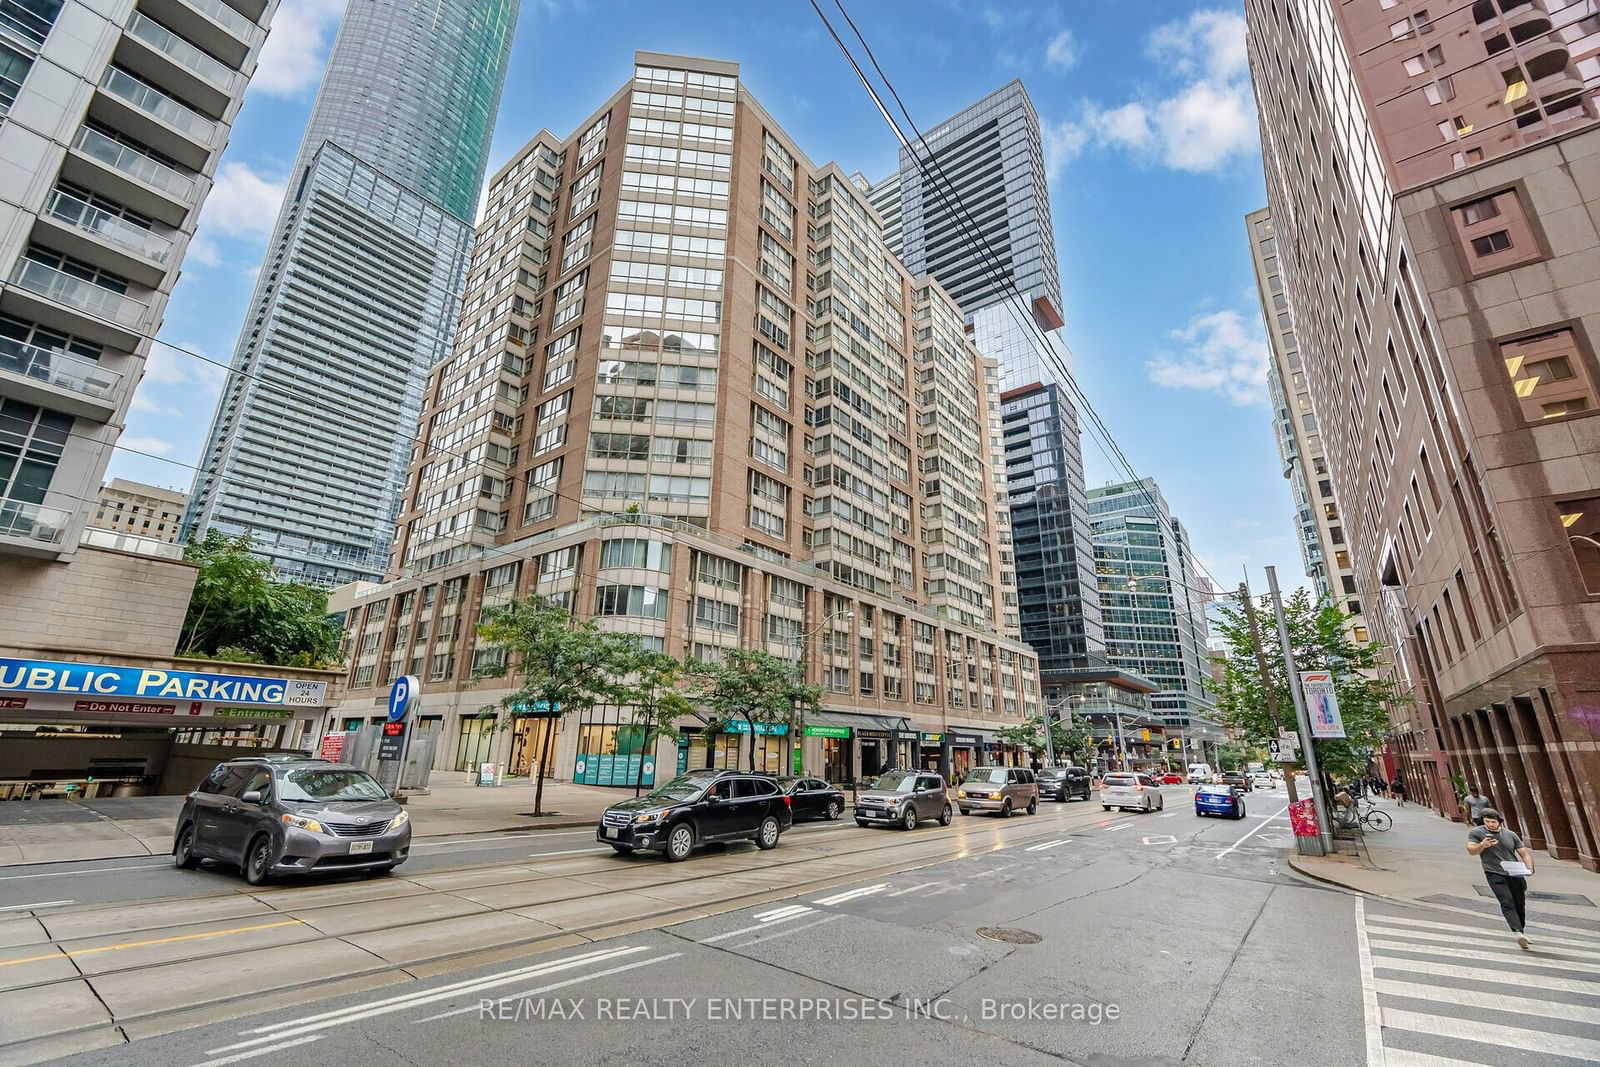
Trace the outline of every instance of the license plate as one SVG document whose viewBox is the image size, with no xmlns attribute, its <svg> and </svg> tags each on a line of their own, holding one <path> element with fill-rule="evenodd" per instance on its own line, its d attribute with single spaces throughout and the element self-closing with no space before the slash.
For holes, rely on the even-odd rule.
<svg viewBox="0 0 1600 1067">
<path fill-rule="evenodd" d="M 606 837 L 611 838 L 616 838 L 620 836 L 620 828 L 614 827 L 606 827 L 604 832 Z"/>
<path fill-rule="evenodd" d="M 373 844 L 370 840 L 360 842 L 351 842 L 349 850 L 350 854 L 367 854 L 372 852 Z"/>
</svg>

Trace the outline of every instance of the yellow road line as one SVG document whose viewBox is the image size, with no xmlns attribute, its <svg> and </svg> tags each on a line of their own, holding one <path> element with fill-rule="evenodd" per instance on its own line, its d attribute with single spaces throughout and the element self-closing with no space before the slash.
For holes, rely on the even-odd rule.
<svg viewBox="0 0 1600 1067">
<path fill-rule="evenodd" d="M 74 950 L 60 950 L 55 953 L 24 958 L 0 961 L 0 967 L 114 951 L 178 942 L 225 936 L 287 926 L 304 924 L 299 918 L 208 932 L 190 934 Z"/>
</svg>

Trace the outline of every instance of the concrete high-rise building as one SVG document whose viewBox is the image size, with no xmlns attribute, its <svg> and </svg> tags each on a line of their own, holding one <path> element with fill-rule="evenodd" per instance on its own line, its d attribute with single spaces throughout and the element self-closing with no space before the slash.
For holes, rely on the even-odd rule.
<svg viewBox="0 0 1600 1067">
<path fill-rule="evenodd" d="M 1596 555 L 1600 501 L 1600 369 L 1594 347 L 1600 332 L 1600 125 L 1593 122 L 1600 61 L 1593 0 L 1488 0 L 1426 11 L 1410 0 L 1369 4 L 1248 0 L 1249 52 L 1261 122 L 1273 245 L 1266 252 L 1279 270 L 1366 621 L 1416 702 L 1396 708 L 1389 760 L 1416 796 L 1454 815 L 1456 774 L 1488 793 L 1530 845 L 1600 870 L 1600 754 L 1592 746 L 1595 678 L 1600 676 L 1600 563 Z"/>
<path fill-rule="evenodd" d="M 474 623 L 484 606 L 535 593 L 678 656 L 712 659 L 740 646 L 800 660 L 825 692 L 804 738 L 758 736 L 760 767 L 788 771 L 796 746 L 807 771 L 843 781 L 892 766 L 960 767 L 1000 754 L 994 730 L 1039 713 L 1037 661 L 1029 645 L 1006 635 L 1000 541 L 990 508 L 998 490 L 996 369 L 967 337 L 961 311 L 933 279 L 913 277 L 888 249 L 868 200 L 837 165 L 815 165 L 740 83 L 736 63 L 639 52 L 631 79 L 566 138 L 543 132 L 492 177 L 465 299 L 469 309 L 493 302 L 496 315 L 464 314 L 452 355 L 430 374 L 388 582 L 340 591 L 351 654 L 346 714 L 367 714 L 375 695 L 405 673 L 423 679 L 420 726 L 442 730 L 439 765 L 464 768 L 486 759 L 525 773 L 551 722 L 531 717 L 500 733 L 477 711 L 507 684 L 480 679 L 496 653 L 477 642 Z M 561 723 L 555 774 L 594 783 L 631 782 L 638 741 L 626 709 L 602 707 Z M 691 717 L 683 746 L 667 741 L 651 763 L 663 769 L 738 759 L 749 735 L 708 734 Z"/>
<path fill-rule="evenodd" d="M 274 0 L 159 3 L 128 0 L 33 0 L 0 10 L 0 556 L 51 561 L 74 557 L 201 209 L 276 5 Z M 52 568 L 8 562 L 44 582 Z"/>
<path fill-rule="evenodd" d="M 188 495 L 180 491 L 116 478 L 101 488 L 95 510 L 88 523 L 95 528 L 150 538 L 169 543 L 177 542 Z"/>
<path fill-rule="evenodd" d="M 518 0 L 352 0 L 340 26 L 246 316 L 184 524 L 190 536 L 211 528 L 248 536 L 285 577 L 323 586 L 379 577 L 385 568 L 426 375 L 450 351 L 473 234 L 474 217 L 518 9 Z M 492 317 L 497 308 L 472 306 L 464 314 Z"/>
<path fill-rule="evenodd" d="M 1273 424 L 1284 476 L 1290 482 L 1300 552 L 1318 600 L 1334 601 L 1347 616 L 1346 628 L 1352 639 L 1364 645 L 1370 640 L 1345 532 L 1322 443 L 1321 431 L 1312 408 L 1311 395 L 1288 307 L 1270 211 L 1262 209 L 1245 216 L 1263 315 L 1272 355 L 1268 370 L 1269 390 L 1273 408 Z"/>
<path fill-rule="evenodd" d="M 1108 659 L 1113 666 L 1154 681 L 1159 690 L 1151 696 L 1152 713 L 1166 724 L 1169 736 L 1183 735 L 1189 748 L 1221 740 L 1208 657 L 1207 607 L 1216 595 L 1200 572 L 1185 528 L 1171 513 L 1163 495 L 1152 478 L 1091 489 L 1088 494 Z"/>
<path fill-rule="evenodd" d="M 1034 604 L 1032 624 L 1018 616 L 1042 658 L 1046 688 L 1058 698 L 1065 694 L 1065 671 L 1104 667 L 1104 650 L 1084 483 L 1080 428 L 1074 399 L 1072 355 L 1061 334 L 1061 296 L 1039 119 L 1022 84 L 1015 80 L 956 115 L 925 130 L 922 138 L 901 148 L 898 172 L 869 188 L 869 198 L 885 222 L 885 239 L 912 272 L 932 274 L 960 305 L 979 350 L 998 363 L 1004 413 L 1006 463 L 1028 479 L 1034 477 L 1032 454 L 1038 453 L 1039 474 L 1053 481 L 1047 508 L 1032 485 L 1012 490 L 994 502 L 997 525 L 1004 529 L 1011 508 L 1020 503 L 1031 515 L 1026 532 L 1006 531 L 1005 562 L 1009 570 L 1015 562 L 1019 596 Z M 1043 579 L 1046 558 L 1054 586 L 1024 589 L 1025 583 Z M 1016 422 L 1016 412 L 1030 407 L 1037 418 Z M 1026 429 L 1027 443 L 1016 435 Z"/>
</svg>

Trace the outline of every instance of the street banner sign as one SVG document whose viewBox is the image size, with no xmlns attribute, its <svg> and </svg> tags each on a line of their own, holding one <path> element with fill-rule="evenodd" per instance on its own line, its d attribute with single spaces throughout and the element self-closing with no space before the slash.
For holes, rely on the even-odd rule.
<svg viewBox="0 0 1600 1067">
<path fill-rule="evenodd" d="M 321 741 L 319 758 L 332 762 L 338 762 L 341 758 L 345 741 L 345 733 L 333 733 L 324 736 Z"/>
<path fill-rule="evenodd" d="M 1346 737 L 1335 693 L 1334 682 L 1330 671 L 1299 672 L 1313 738 L 1342 739 Z"/>
</svg>

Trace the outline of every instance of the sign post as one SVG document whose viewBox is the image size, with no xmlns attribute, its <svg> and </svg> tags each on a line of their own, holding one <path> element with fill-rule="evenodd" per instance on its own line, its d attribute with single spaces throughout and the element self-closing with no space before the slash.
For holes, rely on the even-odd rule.
<svg viewBox="0 0 1600 1067">
<path fill-rule="evenodd" d="M 1328 819 L 1327 801 L 1315 750 L 1310 722 L 1300 686 L 1293 684 L 1297 674 L 1291 642 L 1274 567 L 1265 567 L 1279 632 L 1281 648 L 1290 682 L 1290 688 L 1295 708 L 1299 733 L 1304 744 L 1309 782 L 1318 829 L 1318 839 L 1324 855 L 1333 851 L 1331 825 Z"/>
<path fill-rule="evenodd" d="M 388 696 L 387 721 L 383 726 L 378 749 L 380 768 L 387 763 L 396 764 L 393 793 L 399 792 L 409 747 L 410 733 L 408 726 L 408 718 L 420 694 L 420 682 L 416 676 L 406 675 L 396 679 Z"/>
</svg>

